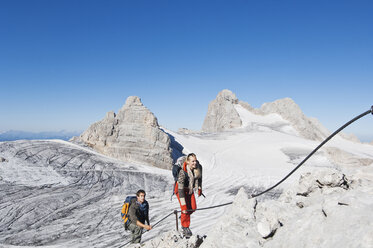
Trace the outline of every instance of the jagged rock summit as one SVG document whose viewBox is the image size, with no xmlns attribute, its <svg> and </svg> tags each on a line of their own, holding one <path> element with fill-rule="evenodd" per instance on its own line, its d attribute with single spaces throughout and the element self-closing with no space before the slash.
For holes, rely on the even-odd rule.
<svg viewBox="0 0 373 248">
<path fill-rule="evenodd" d="M 234 104 L 238 104 L 238 100 L 235 94 L 229 90 L 225 89 L 218 94 L 215 100 L 210 103 L 208 107 L 208 111 L 206 116 L 202 127 L 202 131 L 207 132 L 217 132 L 239 127 L 243 124 L 238 113 L 234 107 Z"/>
<path fill-rule="evenodd" d="M 249 105 L 248 103 L 238 100 L 235 94 L 229 90 L 225 89 L 218 94 L 216 98 L 209 105 L 207 113 L 202 127 L 202 131 L 207 132 L 219 132 L 241 127 L 243 123 L 243 120 L 237 110 L 237 106 L 241 106 L 252 114 L 264 116 L 271 114 L 278 114 L 281 118 L 290 123 L 290 124 L 302 137 L 313 140 L 322 140 L 328 136 L 329 132 L 317 119 L 306 117 L 303 113 L 298 105 L 290 98 L 279 99 L 273 102 L 263 104 L 260 108 L 256 109 Z"/>
<path fill-rule="evenodd" d="M 317 119 L 313 118 L 309 118 L 305 116 L 298 105 L 290 98 L 283 98 L 285 99 L 280 99 L 270 103 L 264 103 L 261 107 L 258 112 L 262 114 L 267 114 L 276 113 L 280 115 L 284 119 L 292 123 L 292 125 L 299 133 L 302 137 L 313 140 L 321 140 L 327 137 L 329 132 L 322 125 Z"/>
<path fill-rule="evenodd" d="M 117 114 L 111 111 L 107 113 L 104 119 L 91 125 L 84 133 L 80 135 L 79 139 L 97 151 L 105 155 L 125 161 L 138 162 L 149 164 L 158 167 L 167 169 L 171 168 L 172 162 L 170 143 L 170 139 L 168 135 L 160 129 L 157 119 L 152 112 L 143 105 L 140 98 L 136 96 L 131 96 L 127 98 L 125 105 L 121 108 Z"/>
</svg>

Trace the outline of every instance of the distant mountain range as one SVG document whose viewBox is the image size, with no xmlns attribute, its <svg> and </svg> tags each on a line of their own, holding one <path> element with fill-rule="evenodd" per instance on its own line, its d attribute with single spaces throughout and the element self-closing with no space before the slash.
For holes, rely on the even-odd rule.
<svg viewBox="0 0 373 248">
<path fill-rule="evenodd" d="M 7 141 L 22 140 L 26 140 L 47 139 L 55 139 L 68 140 L 74 136 L 78 136 L 82 133 L 80 132 L 70 132 L 66 131 L 48 132 L 31 132 L 15 130 L 11 130 L 4 132 L 0 133 L 0 141 Z"/>
</svg>

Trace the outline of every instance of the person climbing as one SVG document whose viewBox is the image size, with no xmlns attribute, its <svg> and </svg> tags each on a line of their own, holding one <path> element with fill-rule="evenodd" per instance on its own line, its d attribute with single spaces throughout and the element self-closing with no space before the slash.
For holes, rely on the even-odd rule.
<svg viewBox="0 0 373 248">
<path fill-rule="evenodd" d="M 149 209 L 149 205 L 147 201 L 145 199 L 146 193 L 144 192 L 146 191 L 139 189 L 136 194 L 136 198 L 131 199 L 130 205 L 128 211 L 128 218 L 129 222 L 128 226 L 128 230 L 130 230 L 132 234 L 132 243 L 140 243 L 143 229 L 144 228 L 147 230 L 151 230 L 152 228 L 149 221 L 149 215 L 148 213 Z M 146 220 L 147 224 L 146 226 L 145 222 Z"/>
<path fill-rule="evenodd" d="M 194 194 L 194 190 L 197 189 L 198 191 L 198 196 L 202 196 L 202 167 L 199 163 L 195 154 L 190 152 L 187 156 L 182 168 L 179 172 L 177 181 L 175 187 L 175 193 L 179 201 L 181 209 L 181 223 L 184 237 L 188 237 L 192 236 L 192 232 L 189 228 L 190 224 L 190 216 L 194 211 L 197 208 Z"/>
</svg>

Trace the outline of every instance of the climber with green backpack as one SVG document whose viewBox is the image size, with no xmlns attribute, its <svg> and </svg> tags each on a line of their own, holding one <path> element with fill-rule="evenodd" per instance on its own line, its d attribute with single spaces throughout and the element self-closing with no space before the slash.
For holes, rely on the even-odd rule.
<svg viewBox="0 0 373 248">
<path fill-rule="evenodd" d="M 147 230 L 151 230 L 152 228 L 149 221 L 149 205 L 145 198 L 146 194 L 144 190 L 138 190 L 135 196 L 127 196 L 122 207 L 121 214 L 124 224 L 125 230 L 131 231 L 132 235 L 132 243 L 140 243 L 142 234 L 142 230 L 145 228 Z M 144 223 L 147 222 L 147 225 Z"/>
</svg>

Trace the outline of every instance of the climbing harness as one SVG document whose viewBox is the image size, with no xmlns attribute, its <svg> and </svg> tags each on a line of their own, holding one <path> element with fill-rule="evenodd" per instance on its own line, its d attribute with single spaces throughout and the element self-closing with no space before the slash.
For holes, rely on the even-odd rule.
<svg viewBox="0 0 373 248">
<path fill-rule="evenodd" d="M 329 136 L 319 145 L 289 173 L 282 179 L 274 185 L 267 189 L 259 193 L 251 195 L 251 198 L 255 198 L 268 192 L 275 188 L 283 182 L 288 178 L 307 161 L 310 157 L 326 143 L 337 134 L 352 123 L 370 113 L 373 115 L 373 104 L 369 110 L 357 116 L 343 125 Z M 176 228 L 178 231 L 178 213 L 179 213 L 183 212 L 180 210 L 174 210 L 174 211 L 164 217 L 151 227 L 153 227 L 153 228 L 158 224 L 173 214 L 175 214 L 176 220 Z M 229 205 L 233 203 L 233 201 L 226 203 L 212 206 L 203 208 L 198 208 L 194 210 L 187 210 L 185 211 L 191 212 L 210 209 L 224 206 Z M 125 246 L 131 242 L 131 240 L 124 245 Z M 143 233 L 150 231 L 148 229 L 147 231 L 143 231 Z"/>
</svg>

